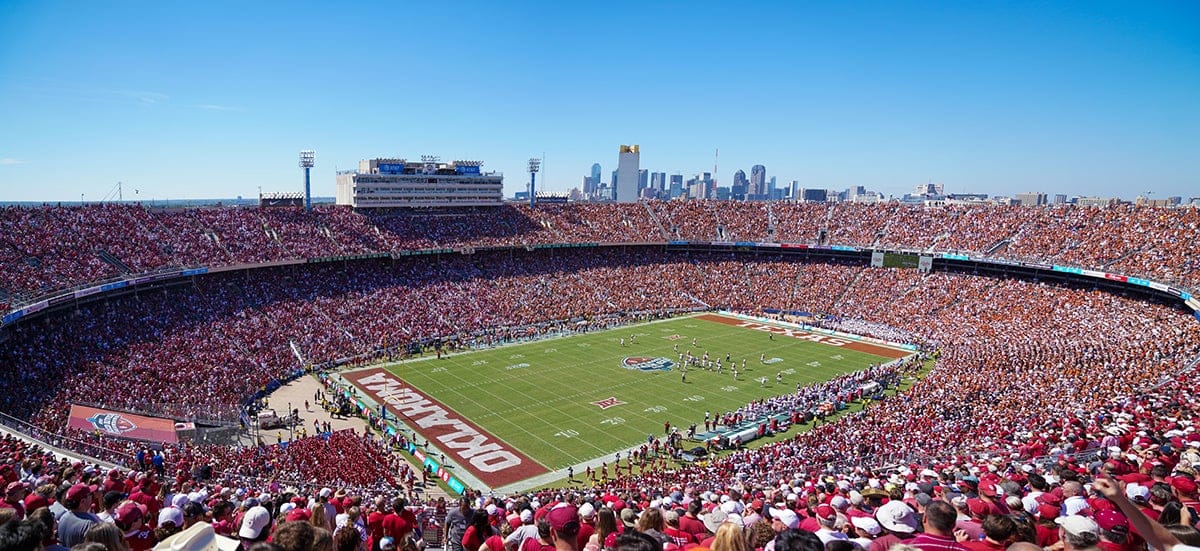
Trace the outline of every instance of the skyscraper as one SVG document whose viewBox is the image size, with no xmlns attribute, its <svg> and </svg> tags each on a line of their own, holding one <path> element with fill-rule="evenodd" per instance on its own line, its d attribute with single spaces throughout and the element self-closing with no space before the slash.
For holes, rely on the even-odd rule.
<svg viewBox="0 0 1200 551">
<path fill-rule="evenodd" d="M 767 198 L 766 175 L 766 170 L 764 165 L 753 165 L 750 176 L 750 199 L 755 200 L 763 200 Z"/>
<path fill-rule="evenodd" d="M 621 145 L 619 149 L 619 159 L 615 187 L 616 202 L 634 202 L 638 201 L 639 183 L 639 172 L 640 156 L 639 145 Z"/>
<path fill-rule="evenodd" d="M 668 195 L 672 199 L 685 195 L 684 184 L 684 180 L 682 174 L 677 173 L 670 176 L 669 181 Z"/>
<path fill-rule="evenodd" d="M 602 182 L 602 169 L 600 163 L 594 163 L 591 168 L 591 175 L 594 188 L 595 187 L 599 187 Z"/>
<path fill-rule="evenodd" d="M 648 181 L 649 173 L 647 169 L 640 169 L 638 172 L 638 186 L 639 198 L 641 195 L 641 191 L 647 187 L 648 187 L 649 183 Z"/>
<path fill-rule="evenodd" d="M 744 171 L 740 169 L 734 173 L 733 183 L 731 187 L 731 200 L 745 200 L 748 193 L 748 188 L 749 184 Z"/>
<path fill-rule="evenodd" d="M 666 172 L 656 172 L 650 174 L 650 187 L 660 192 L 666 190 Z"/>
</svg>

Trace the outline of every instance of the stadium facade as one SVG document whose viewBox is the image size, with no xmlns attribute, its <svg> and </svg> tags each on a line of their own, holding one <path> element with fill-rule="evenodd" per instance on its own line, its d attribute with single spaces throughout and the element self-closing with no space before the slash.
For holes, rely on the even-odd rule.
<svg viewBox="0 0 1200 551">
<path fill-rule="evenodd" d="M 462 161 L 441 162 L 437 157 L 423 156 L 420 161 L 410 161 L 400 158 L 379 158 L 360 161 L 357 171 L 340 171 L 336 176 L 336 204 L 359 208 L 436 207 L 465 207 L 494 206 L 503 204 L 503 174 L 496 172 L 482 172 L 482 161 Z"/>
</svg>

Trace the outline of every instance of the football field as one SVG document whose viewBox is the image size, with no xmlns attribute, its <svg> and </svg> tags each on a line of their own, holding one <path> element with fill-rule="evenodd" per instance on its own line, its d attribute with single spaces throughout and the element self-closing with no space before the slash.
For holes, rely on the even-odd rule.
<svg viewBox="0 0 1200 551">
<path fill-rule="evenodd" d="M 389 408 L 434 444 L 448 442 L 446 430 L 473 436 L 472 449 L 505 448 L 530 463 L 524 472 L 488 482 L 495 486 L 599 458 L 612 459 L 614 453 L 644 443 L 649 435 L 663 437 L 665 423 L 685 430 L 693 422 L 701 433 L 706 410 L 715 417 L 756 400 L 794 392 L 798 385 L 807 385 L 909 354 L 902 350 L 763 325 L 709 313 L 603 331 L 383 366 L 391 376 L 416 392 Z M 724 363 L 722 373 L 689 366 L 685 382 L 678 355 L 689 352 Z M 355 384 L 366 389 L 373 380 L 360 378 Z M 729 365 L 733 362 L 740 372 L 735 380 Z M 391 386 L 391 394 L 409 391 Z M 442 413 L 424 415 L 440 406 Z M 375 369 L 377 382 L 384 374 Z"/>
</svg>

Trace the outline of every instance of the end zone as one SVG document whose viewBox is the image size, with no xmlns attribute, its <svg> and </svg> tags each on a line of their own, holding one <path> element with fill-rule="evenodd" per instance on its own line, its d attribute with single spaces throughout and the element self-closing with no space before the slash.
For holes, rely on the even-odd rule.
<svg viewBox="0 0 1200 551">
<path fill-rule="evenodd" d="M 742 319 L 716 314 L 704 314 L 696 317 L 702 320 L 771 333 L 778 335 L 829 345 L 892 359 L 899 359 L 912 355 L 913 351 L 901 350 L 893 347 L 870 343 L 859 340 L 834 336 L 801 329 L 746 319 Z"/>
<path fill-rule="evenodd" d="M 402 420 L 417 433 L 451 456 L 487 487 L 497 488 L 549 472 L 547 468 L 432 398 L 401 382 L 398 377 L 382 368 L 371 368 L 363 370 L 343 373 L 342 377 L 353 385 L 365 396 L 384 406 L 389 417 Z"/>
</svg>

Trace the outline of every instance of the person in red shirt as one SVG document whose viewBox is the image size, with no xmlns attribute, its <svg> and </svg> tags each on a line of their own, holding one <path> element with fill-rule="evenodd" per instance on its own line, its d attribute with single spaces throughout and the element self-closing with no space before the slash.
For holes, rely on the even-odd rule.
<svg viewBox="0 0 1200 551">
<path fill-rule="evenodd" d="M 1093 517 L 1099 527 L 1100 541 L 1098 545 L 1102 551 L 1133 551 L 1135 548 L 1128 520 L 1121 512 L 1115 510 L 1108 509 L 1097 512 Z M 1143 546 L 1136 547 L 1143 548 Z"/>
<path fill-rule="evenodd" d="M 1058 507 L 1050 504 L 1042 504 L 1038 506 L 1035 517 L 1035 527 L 1037 538 L 1036 544 L 1043 547 L 1051 547 L 1059 541 L 1059 528 L 1055 520 L 1059 515 L 1060 511 Z"/>
<path fill-rule="evenodd" d="M 924 532 L 910 540 L 908 544 L 924 551 L 965 551 L 966 548 L 957 542 L 953 534 L 957 513 L 952 505 L 943 501 L 936 501 L 927 506 L 923 522 Z"/>
<path fill-rule="evenodd" d="M 25 516 L 25 511 L 24 500 L 29 489 L 28 485 L 23 482 L 14 481 L 7 484 L 4 499 L 5 506 L 14 510 L 14 520 L 23 520 Z"/>
<path fill-rule="evenodd" d="M 595 531 L 596 521 L 596 512 L 594 506 L 590 503 L 583 503 L 578 509 L 581 524 L 579 530 L 577 537 L 577 548 L 582 549 Z"/>
<path fill-rule="evenodd" d="M 104 483 L 103 486 L 105 492 L 116 491 L 124 493 L 125 491 L 125 485 L 120 475 L 121 474 L 119 469 L 114 468 L 109 471 Z"/>
<path fill-rule="evenodd" d="M 702 509 L 702 504 L 700 499 L 693 499 L 689 502 L 687 512 L 679 518 L 679 530 L 691 534 L 696 541 L 700 541 L 700 539 L 707 536 L 707 531 L 703 522 L 699 517 Z"/>
<path fill-rule="evenodd" d="M 415 516 L 412 512 L 407 510 L 407 501 L 402 497 L 397 497 L 392 502 L 392 513 L 385 516 L 382 524 L 384 535 L 392 537 L 397 543 L 397 547 L 403 547 L 405 540 L 417 525 Z"/>
<path fill-rule="evenodd" d="M 691 543 L 696 543 L 695 539 L 690 533 L 682 531 L 679 527 L 680 522 L 680 518 L 677 511 L 672 510 L 668 510 L 663 513 L 665 524 L 663 532 L 676 545 L 681 547 Z"/>
<path fill-rule="evenodd" d="M 386 498 L 379 496 L 374 499 L 374 505 L 371 509 L 366 518 L 366 522 L 368 535 L 368 548 L 373 550 L 377 549 L 377 545 L 381 538 L 384 537 L 383 522 L 387 514 L 386 507 Z"/>
<path fill-rule="evenodd" d="M 163 501 L 156 497 L 156 493 L 152 479 L 148 477 L 140 482 L 137 490 L 129 495 L 129 499 L 139 504 L 144 506 L 146 517 L 156 519 L 159 511 L 163 505 Z"/>
<path fill-rule="evenodd" d="M 1006 549 L 1017 530 L 1017 525 L 1010 517 L 1002 515 L 989 515 L 983 519 L 982 526 L 985 536 L 983 540 L 962 542 L 969 551 L 1002 551 Z"/>
<path fill-rule="evenodd" d="M 1177 476 L 1172 479 L 1170 484 L 1176 497 L 1181 503 L 1184 506 L 1200 509 L 1200 498 L 1197 497 L 1198 489 L 1198 485 L 1193 479 L 1183 476 Z"/>
<path fill-rule="evenodd" d="M 490 524 L 488 515 L 485 510 L 475 510 L 472 515 L 460 541 L 463 551 L 477 551 L 484 543 L 489 538 L 497 532 Z"/>
<path fill-rule="evenodd" d="M 145 523 L 146 511 L 144 506 L 135 502 L 128 500 L 117 507 L 113 514 L 114 524 L 121 530 L 126 542 L 132 551 L 147 551 L 156 545 L 157 539 L 152 531 Z"/>
</svg>

